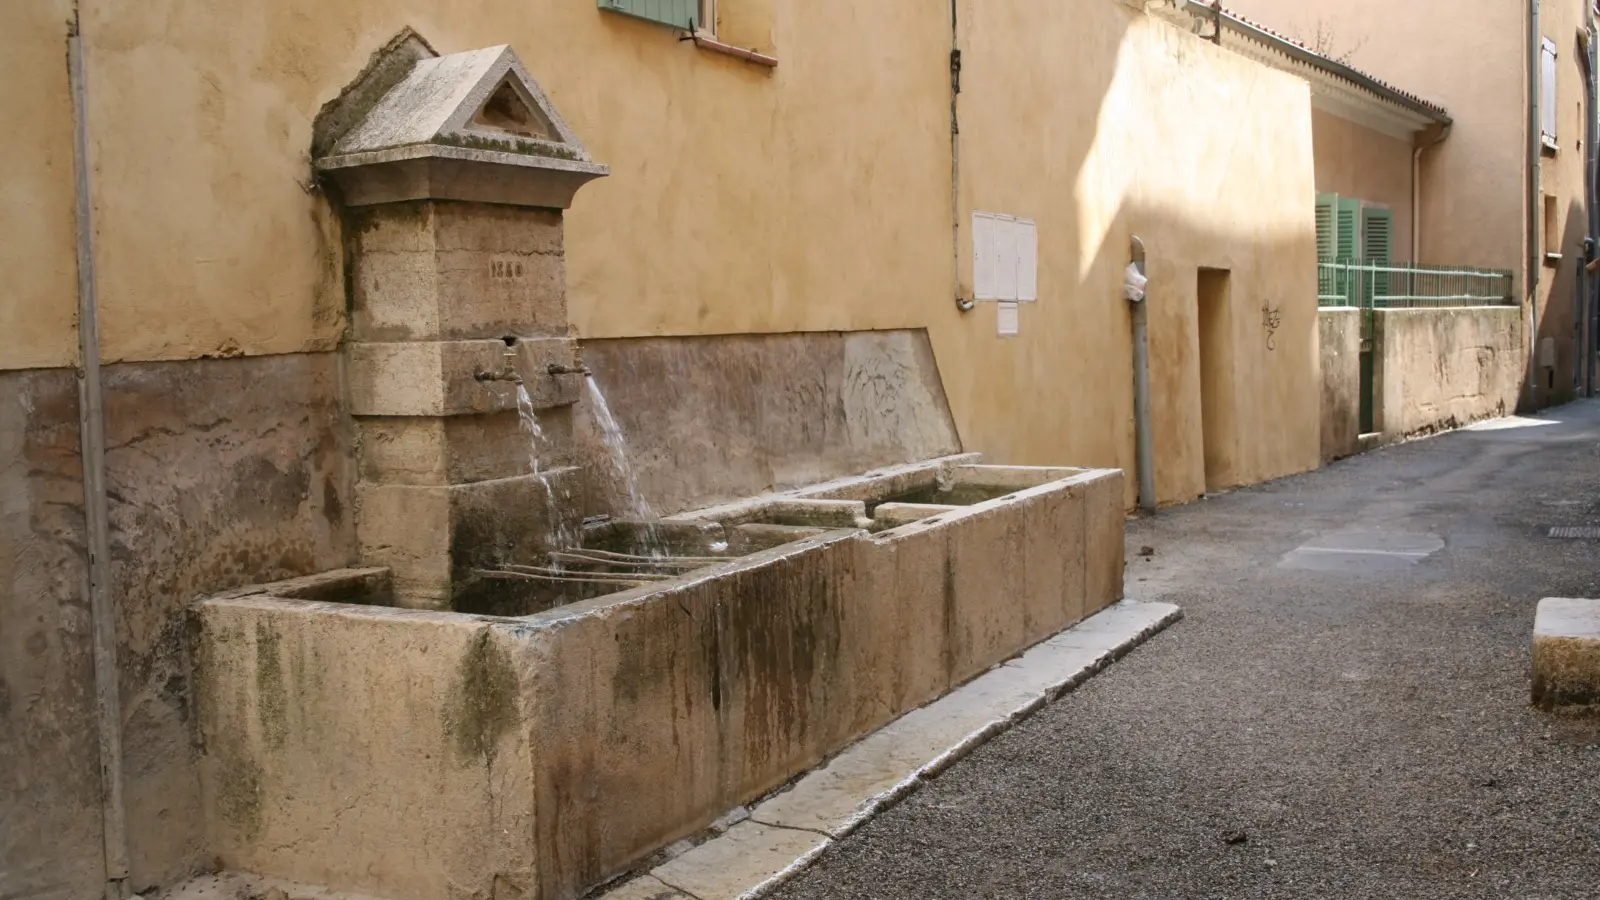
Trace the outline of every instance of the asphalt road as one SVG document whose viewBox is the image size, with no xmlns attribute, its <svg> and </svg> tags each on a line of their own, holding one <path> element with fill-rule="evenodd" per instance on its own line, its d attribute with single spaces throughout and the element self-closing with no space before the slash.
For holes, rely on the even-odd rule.
<svg viewBox="0 0 1600 900">
<path fill-rule="evenodd" d="M 1128 596 L 1181 603 L 1187 618 L 1076 691 L 1000 737 L 842 842 L 775 896 L 784 900 L 836 898 L 1386 898 L 1600 898 L 1600 720 L 1555 719 L 1528 707 L 1529 642 L 1535 605 L 1544 596 L 1600 596 L 1600 543 L 1550 539 L 1551 525 L 1600 525 L 1600 402 L 1549 410 L 1543 422 L 1460 432 L 1374 452 L 1304 475 L 1198 502 L 1129 525 Z"/>
</svg>

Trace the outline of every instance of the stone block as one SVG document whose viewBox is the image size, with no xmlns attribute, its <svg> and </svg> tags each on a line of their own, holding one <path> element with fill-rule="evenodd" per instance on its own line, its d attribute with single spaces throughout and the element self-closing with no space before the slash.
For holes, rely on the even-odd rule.
<svg viewBox="0 0 1600 900">
<path fill-rule="evenodd" d="M 718 604 L 726 595 L 726 583 L 707 579 L 653 594 L 638 595 L 544 613 L 528 636 L 539 674 L 532 695 L 538 751 L 532 760 L 539 820 L 531 834 L 541 860 L 539 897 L 575 897 L 662 847 L 695 832 L 735 803 L 720 774 L 721 712 L 726 706 L 718 649 Z"/>
<path fill-rule="evenodd" d="M 881 503 L 873 511 L 873 520 L 880 526 L 895 527 L 946 513 L 958 511 L 961 507 L 935 504 L 907 503 Z"/>
<path fill-rule="evenodd" d="M 962 465 L 954 468 L 951 479 L 954 485 L 969 485 L 1020 490 L 1037 487 L 1050 482 L 1066 479 L 1091 471 L 1079 468 L 1031 466 Z"/>
<path fill-rule="evenodd" d="M 818 833 L 771 827 L 747 821 L 735 826 L 720 838 L 702 845 L 651 872 L 658 879 L 701 900 L 731 900 L 760 894 L 755 892 L 763 885 L 821 852 L 831 841 Z"/>
<path fill-rule="evenodd" d="M 363 562 L 392 569 L 397 602 L 403 607 L 481 611 L 498 606 L 491 595 L 498 587 L 479 578 L 474 572 L 506 563 L 538 564 L 551 541 L 551 536 L 563 525 L 575 531 L 582 514 L 560 498 L 576 494 L 569 488 L 578 471 L 563 469 L 545 473 L 455 485 L 365 484 L 357 485 L 357 534 Z"/>
<path fill-rule="evenodd" d="M 536 809 L 528 764 L 532 730 L 525 710 L 529 679 L 521 647 L 485 623 L 466 617 L 357 606 L 338 607 L 257 597 L 205 601 L 195 607 L 196 715 L 204 750 L 200 771 L 209 856 L 228 869 L 268 873 L 306 883 L 406 900 L 459 896 L 529 895 L 537 861 L 528 839 Z"/>
<path fill-rule="evenodd" d="M 524 428 L 517 413 L 507 412 L 483 415 L 442 417 L 366 417 L 358 419 L 360 475 L 363 481 L 388 484 L 441 485 L 465 483 L 530 474 L 534 448 L 532 435 Z"/>
<path fill-rule="evenodd" d="M 356 341 L 379 342 L 494 339 L 508 335 L 566 335 L 568 328 L 565 298 L 562 223 L 560 211 L 478 203 L 422 200 L 351 209 L 354 277 L 351 331 Z"/>
<path fill-rule="evenodd" d="M 1545 598 L 1538 604 L 1532 647 L 1532 697 L 1535 705 L 1548 710 L 1585 711 L 1600 714 L 1600 599 Z"/>
<path fill-rule="evenodd" d="M 870 575 L 869 588 L 871 596 L 883 598 L 895 620 L 889 636 L 896 657 L 891 681 L 884 688 L 896 712 L 916 707 L 944 693 L 951 686 L 949 626 L 954 586 L 949 574 L 949 530 L 927 520 L 887 531 L 869 541 L 863 554 L 868 558 L 859 568 Z"/>
<path fill-rule="evenodd" d="M 723 779 L 737 800 L 751 799 L 773 789 L 842 742 L 853 727 L 854 703 L 838 701 L 854 690 L 848 665 L 859 659 L 849 648 L 845 626 L 854 562 L 849 531 L 832 539 L 781 547 L 750 558 L 748 566 L 729 582 L 718 608 L 722 626 L 718 651 L 722 659 Z"/>
<path fill-rule="evenodd" d="M 1017 508 L 1022 517 L 1022 607 L 1024 643 L 1033 645 L 1077 621 L 1083 616 L 1084 512 L 1084 488 L 1079 484 L 1059 485 L 1027 492 L 1025 499 Z"/>
<path fill-rule="evenodd" d="M 1024 529 L 1020 506 L 1010 505 L 974 511 L 942 521 L 938 526 L 949 530 L 947 587 L 949 668 L 951 684 L 961 684 L 1025 646 L 1024 609 Z"/>
<path fill-rule="evenodd" d="M 447 416 L 516 411 L 516 384 L 501 380 L 479 380 L 478 374 L 499 374 L 505 369 L 505 342 L 498 340 L 476 341 L 384 343 L 352 343 L 347 347 L 352 416 Z"/>
<path fill-rule="evenodd" d="M 534 338 L 521 338 L 517 344 L 518 356 L 516 365 L 525 380 L 525 387 L 535 410 L 540 411 L 570 406 L 577 403 L 584 394 L 584 376 L 577 374 L 550 375 L 547 368 L 552 364 L 571 366 L 578 361 L 578 342 L 569 338 Z"/>
<path fill-rule="evenodd" d="M 1125 537 L 1124 476 L 1120 470 L 1099 470 L 1085 484 L 1085 617 L 1123 599 L 1124 594 Z"/>
</svg>

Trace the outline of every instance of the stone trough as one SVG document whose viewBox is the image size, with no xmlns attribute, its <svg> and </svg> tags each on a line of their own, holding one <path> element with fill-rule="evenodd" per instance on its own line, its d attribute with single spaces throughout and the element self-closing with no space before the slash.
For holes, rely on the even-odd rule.
<svg viewBox="0 0 1600 900">
<path fill-rule="evenodd" d="M 213 852 L 224 867 L 396 898 L 467 896 L 573 898 L 781 786 L 853 741 L 1121 598 L 1122 476 L 1118 471 L 980 466 L 967 454 L 679 514 L 662 522 L 679 551 L 695 550 L 706 563 L 682 574 L 518 617 L 396 608 L 385 569 L 351 570 L 236 591 L 198 603 L 193 611 L 206 812 Z M 917 491 L 953 501 L 916 520 L 890 499 Z M 868 506 L 894 523 L 880 529 Z"/>
</svg>

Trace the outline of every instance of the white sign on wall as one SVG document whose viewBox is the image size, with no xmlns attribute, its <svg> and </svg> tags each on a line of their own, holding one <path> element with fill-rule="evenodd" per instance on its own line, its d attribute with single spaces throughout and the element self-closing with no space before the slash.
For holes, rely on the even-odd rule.
<svg viewBox="0 0 1600 900">
<path fill-rule="evenodd" d="M 997 315 L 997 334 L 1001 337 L 1016 337 L 1019 333 L 1019 309 L 1017 301 L 998 301 L 996 305 Z"/>
<path fill-rule="evenodd" d="M 1038 296 L 1037 264 L 1038 250 L 1037 226 L 1033 220 L 998 213 L 974 212 L 972 222 L 974 261 L 974 291 L 976 300 L 991 301 L 1034 302 Z"/>
</svg>

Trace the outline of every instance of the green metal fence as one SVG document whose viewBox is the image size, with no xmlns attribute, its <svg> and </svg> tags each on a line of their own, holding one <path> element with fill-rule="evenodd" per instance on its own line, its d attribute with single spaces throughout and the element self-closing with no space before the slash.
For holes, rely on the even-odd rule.
<svg viewBox="0 0 1600 900">
<path fill-rule="evenodd" d="M 1383 265 L 1353 261 L 1325 262 L 1318 263 L 1318 300 L 1320 306 L 1347 306 L 1367 308 L 1421 308 L 1514 305 L 1511 271 L 1457 266 Z"/>
</svg>

